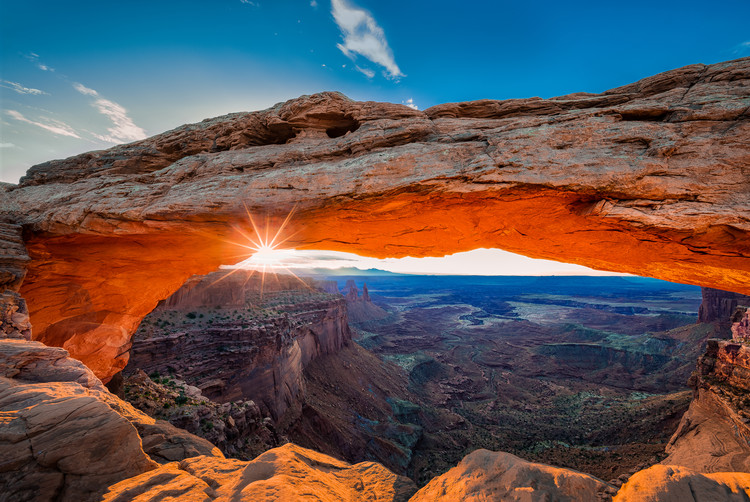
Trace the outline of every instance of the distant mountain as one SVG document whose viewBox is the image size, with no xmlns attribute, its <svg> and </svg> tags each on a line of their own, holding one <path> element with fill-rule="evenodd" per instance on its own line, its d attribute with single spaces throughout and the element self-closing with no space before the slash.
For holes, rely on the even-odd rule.
<svg viewBox="0 0 750 502">
<path fill-rule="evenodd" d="M 400 274 L 374 268 L 363 270 L 353 267 L 346 267 L 335 269 L 320 268 L 293 270 L 297 275 L 312 276 L 323 276 L 327 277 L 338 276 L 400 276 L 411 275 L 409 274 Z"/>
</svg>

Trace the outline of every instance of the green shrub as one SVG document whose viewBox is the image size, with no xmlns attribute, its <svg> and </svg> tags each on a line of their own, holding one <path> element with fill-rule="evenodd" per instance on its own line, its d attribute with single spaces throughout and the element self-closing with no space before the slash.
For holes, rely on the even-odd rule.
<svg viewBox="0 0 750 502">
<path fill-rule="evenodd" d="M 183 405 L 187 403 L 188 399 L 186 395 L 185 396 L 184 391 L 180 391 L 180 395 L 175 398 L 175 403 L 178 405 Z"/>
</svg>

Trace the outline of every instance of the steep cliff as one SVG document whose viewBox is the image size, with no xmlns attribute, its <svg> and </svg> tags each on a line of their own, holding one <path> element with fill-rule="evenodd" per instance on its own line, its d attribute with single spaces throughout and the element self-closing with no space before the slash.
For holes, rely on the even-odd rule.
<svg viewBox="0 0 750 502">
<path fill-rule="evenodd" d="M 296 207 L 288 229 L 288 247 L 350 251 L 372 256 L 441 255 L 483 247 L 498 247 L 523 254 L 748 293 L 746 277 L 750 268 L 748 186 L 750 119 L 747 100 L 750 57 L 726 63 L 687 66 L 596 95 L 581 93 L 549 99 L 492 100 L 440 105 L 421 112 L 396 104 L 351 101 L 337 92 L 306 96 L 258 112 L 233 114 L 182 127 L 142 141 L 35 166 L 18 186 L 3 186 L 0 218 L 21 226 L 31 261 L 22 293 L 28 304 L 36 339 L 68 349 L 106 381 L 125 366 L 129 338 L 143 317 L 195 273 L 204 273 L 248 255 L 243 234 L 252 234 L 244 206 L 276 226 Z"/>
<path fill-rule="evenodd" d="M 683 466 L 702 472 L 738 471 L 750 473 L 750 400 L 746 397 L 750 388 L 750 347 L 740 343 L 713 339 L 708 341 L 706 352 L 698 361 L 697 368 L 691 380 L 694 387 L 694 398 L 666 450 L 669 455 L 662 463 Z"/>
<path fill-rule="evenodd" d="M 129 368 L 142 370 L 149 374 L 175 375 L 196 387 L 209 399 L 222 403 L 245 400 L 253 400 L 266 416 L 270 416 L 279 424 L 293 420 L 299 414 L 304 386 L 303 371 L 310 361 L 322 355 L 335 353 L 350 342 L 351 336 L 347 320 L 345 302 L 340 296 L 319 292 L 289 276 L 270 274 L 263 278 L 251 271 L 221 271 L 191 280 L 144 320 L 133 338 Z"/>
<path fill-rule="evenodd" d="M 699 311 L 698 323 L 716 323 L 716 333 L 714 336 L 722 338 L 728 338 L 732 335 L 730 329 L 731 323 L 731 319 L 738 305 L 750 306 L 750 296 L 737 293 L 709 288 L 702 288 L 702 302 Z"/>
</svg>

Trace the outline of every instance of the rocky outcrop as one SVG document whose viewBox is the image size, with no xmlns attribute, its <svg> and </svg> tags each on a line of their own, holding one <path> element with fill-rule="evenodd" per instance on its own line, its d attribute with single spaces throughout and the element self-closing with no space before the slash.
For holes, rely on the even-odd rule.
<svg viewBox="0 0 750 502">
<path fill-rule="evenodd" d="M 252 400 L 224 403 L 216 403 L 204 397 L 199 390 L 175 378 L 154 376 L 153 380 L 139 369 L 124 381 L 124 399 L 151 417 L 160 419 L 157 423 L 168 422 L 174 430 L 189 436 L 199 436 L 218 448 L 228 457 L 249 460 L 269 449 L 284 443 L 286 439 L 280 439 L 273 428 L 270 418 L 264 417 L 256 404 Z M 177 451 L 177 457 L 168 456 L 172 451 L 161 452 L 157 461 L 166 463 L 160 460 L 174 461 L 205 453 L 197 452 L 190 455 Z M 149 451 L 151 441 L 144 440 L 144 449 L 154 458 L 156 452 Z M 136 425 L 142 437 L 154 434 Z"/>
<path fill-rule="evenodd" d="M 129 502 L 135 500 L 163 500 L 169 497 L 177 497 L 182 500 L 221 501 L 239 500 L 276 501 L 283 502 L 297 500 L 332 500 L 350 502 L 406 502 L 416 489 L 412 481 L 405 477 L 397 476 L 378 464 L 367 462 L 351 465 L 328 456 L 290 444 L 266 452 L 250 462 L 208 457 L 199 457 L 165 465 L 156 470 L 124 481 L 111 487 L 102 500 L 106 502 Z"/>
<path fill-rule="evenodd" d="M 32 167 L 20 185 L 3 187 L 0 218 L 25 227 L 25 243 L 31 260 L 22 293 L 28 303 L 36 339 L 65 348 L 107 380 L 125 366 L 130 337 L 142 317 L 196 273 L 205 273 L 250 253 L 242 245 L 253 232 L 245 213 L 266 214 L 274 227 L 297 207 L 286 232 L 288 247 L 342 250 L 372 256 L 435 256 L 482 247 L 497 247 L 533 256 L 749 293 L 746 277 L 750 267 L 748 187 L 750 116 L 746 99 L 750 57 L 726 63 L 687 66 L 596 95 L 581 93 L 544 100 L 538 98 L 447 104 L 420 111 L 394 104 L 352 101 L 335 92 L 301 97 L 260 112 L 233 114 L 182 127 L 145 140 Z"/>
<path fill-rule="evenodd" d="M 174 375 L 200 390 L 210 400 L 224 403 L 251 400 L 257 404 L 264 416 L 270 416 L 279 423 L 299 414 L 304 384 L 303 371 L 310 361 L 322 355 L 335 353 L 350 342 L 351 335 L 347 321 L 346 305 L 342 297 L 317 292 L 292 277 L 268 274 L 264 280 L 251 271 L 224 271 L 191 280 L 144 321 L 134 337 L 129 368 L 142 370 L 148 374 Z"/>
<path fill-rule="evenodd" d="M 0 500 L 58 500 L 65 501 L 98 500 L 108 485 L 156 468 L 156 461 L 178 460 L 197 455 L 223 456 L 213 445 L 163 422 L 154 420 L 111 394 L 87 367 L 70 357 L 64 349 L 45 346 L 38 342 L 8 339 L 0 341 L 0 475 Z"/>
<path fill-rule="evenodd" d="M 680 502 L 691 501 L 738 502 L 747 501 L 750 496 L 750 473 L 727 472 L 704 474 L 679 466 L 655 465 L 633 475 L 620 489 L 614 497 L 613 502 Z"/>
<path fill-rule="evenodd" d="M 0 338 L 31 339 L 31 326 L 25 301 L 18 292 L 26 272 L 26 267 L 30 260 L 25 250 L 20 226 L 7 223 L 0 222 Z"/>
<path fill-rule="evenodd" d="M 732 323 L 730 327 L 733 341 L 738 342 L 750 342 L 750 308 L 746 307 L 738 307 L 731 319 Z"/>
<path fill-rule="evenodd" d="M 598 502 L 609 493 L 614 493 L 615 488 L 592 476 L 575 471 L 529 462 L 508 453 L 477 450 L 466 456 L 455 468 L 435 478 L 413 496 L 410 502 L 446 502 L 476 500 L 498 500 L 540 502 L 551 500 L 566 502 Z"/>
<path fill-rule="evenodd" d="M 750 400 L 745 396 L 750 388 L 750 347 L 740 344 L 722 340 L 708 340 L 706 352 L 698 361 L 697 369 L 692 379 L 695 390 L 694 398 L 682 419 L 666 450 L 669 455 L 661 464 L 680 465 L 701 472 L 741 471 L 750 473 Z"/>
<path fill-rule="evenodd" d="M 360 295 L 355 280 L 348 279 L 342 292 L 344 295 L 347 305 L 347 309 L 349 320 L 354 323 L 360 323 L 372 320 L 377 320 L 385 318 L 388 314 L 384 309 L 372 303 L 366 283 L 363 286 L 362 296 Z"/>
<path fill-rule="evenodd" d="M 738 306 L 750 306 L 750 296 L 737 293 L 709 288 L 702 288 L 702 301 L 699 311 L 698 322 L 705 323 L 719 323 L 722 334 L 729 335 L 730 320 Z"/>
</svg>

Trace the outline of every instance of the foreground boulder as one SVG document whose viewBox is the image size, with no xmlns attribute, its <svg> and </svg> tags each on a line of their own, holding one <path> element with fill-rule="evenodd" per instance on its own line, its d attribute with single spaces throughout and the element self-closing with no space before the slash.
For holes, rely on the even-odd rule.
<svg viewBox="0 0 750 502">
<path fill-rule="evenodd" d="M 612 501 L 617 502 L 745 502 L 750 499 L 750 474 L 746 473 L 728 472 L 704 474 L 682 467 L 676 466 L 656 465 L 647 469 L 637 472 L 622 486 Z"/>
<path fill-rule="evenodd" d="M 290 444 L 265 452 L 250 462 L 212 457 L 199 457 L 164 465 L 158 469 L 121 482 L 111 487 L 104 497 L 104 502 L 130 502 L 164 500 L 172 497 L 177 500 L 216 501 L 257 501 L 278 502 L 295 501 L 390 502 L 407 501 L 416 490 L 414 483 L 407 478 L 393 474 L 381 465 L 373 462 L 364 462 L 352 465 L 322 454 Z"/>
<path fill-rule="evenodd" d="M 410 502 L 422 502 L 487 501 L 494 500 L 540 502 L 549 501 L 572 502 L 598 502 L 610 492 L 614 492 L 614 487 L 592 476 L 575 471 L 526 461 L 509 453 L 477 450 L 463 458 L 458 466 L 435 478 L 415 494 Z"/>
<path fill-rule="evenodd" d="M 222 455 L 213 445 L 163 422 L 152 419 L 108 392 L 99 379 L 81 363 L 69 357 L 64 349 L 45 346 L 38 342 L 15 339 L 1 339 L 0 344 L 0 501 L 17 501 L 55 500 L 66 501 L 98 501 L 108 485 L 156 468 L 158 463 L 198 455 Z"/>
</svg>

